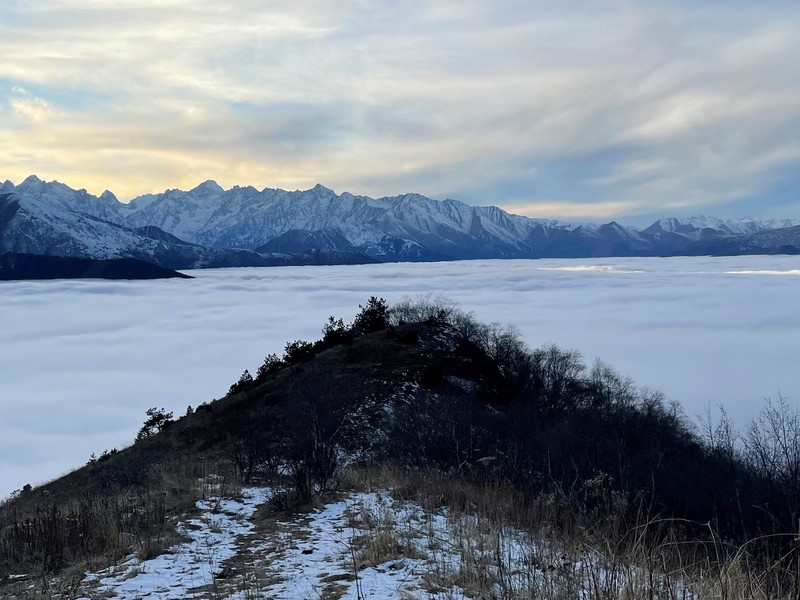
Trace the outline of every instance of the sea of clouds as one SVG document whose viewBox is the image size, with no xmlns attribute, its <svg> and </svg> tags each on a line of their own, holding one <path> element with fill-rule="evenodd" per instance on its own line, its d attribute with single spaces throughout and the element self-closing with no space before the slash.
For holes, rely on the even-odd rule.
<svg viewBox="0 0 800 600">
<path fill-rule="evenodd" d="M 85 463 L 90 454 L 131 443 L 149 408 L 157 405 L 182 415 L 188 406 L 223 396 L 245 368 L 255 371 L 267 353 L 282 353 L 286 340 L 319 338 L 322 325 L 331 314 L 349 321 L 372 294 L 394 302 L 407 295 L 444 293 L 482 320 L 516 325 L 531 347 L 550 342 L 580 351 L 589 364 L 598 356 L 638 383 L 662 390 L 692 417 L 722 402 L 740 428 L 757 413 L 765 397 L 785 396 L 795 406 L 800 398 L 800 369 L 796 368 L 800 343 L 800 311 L 796 310 L 800 281 L 800 257 L 667 258 L 481 261 L 324 267 L 247 268 L 192 271 L 194 279 L 135 282 L 72 280 L 0 283 L 0 498 L 28 482 L 37 484 Z"/>
</svg>

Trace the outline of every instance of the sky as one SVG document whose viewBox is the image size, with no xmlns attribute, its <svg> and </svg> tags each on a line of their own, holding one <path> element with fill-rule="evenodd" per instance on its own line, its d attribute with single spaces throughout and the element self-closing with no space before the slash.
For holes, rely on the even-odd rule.
<svg viewBox="0 0 800 600">
<path fill-rule="evenodd" d="M 347 266 L 248 268 L 193 271 L 194 280 L 126 281 L 75 280 L 2 282 L 0 291 L 0 498 L 28 483 L 35 485 L 86 463 L 91 454 L 132 443 L 148 409 L 155 406 L 182 416 L 188 407 L 223 396 L 246 368 L 254 373 L 269 352 L 282 355 L 286 341 L 318 339 L 329 315 L 350 321 L 371 295 L 383 296 L 392 304 L 407 295 L 444 293 L 482 321 L 514 325 L 531 348 L 551 343 L 580 352 L 588 366 L 598 357 L 641 385 L 657 389 L 681 405 L 690 419 L 722 403 L 740 430 L 758 413 L 765 398 L 785 397 L 792 407 L 800 407 L 800 372 L 797 368 L 800 313 L 797 309 L 800 256 L 719 257 L 474 261 Z"/>
<path fill-rule="evenodd" d="M 383 196 L 411 192 L 502 208 L 527 216 L 643 224 L 655 217 L 703 214 L 720 217 L 800 217 L 800 2 L 784 0 L 744 1 L 575 0 L 568 2 L 525 0 L 410 0 L 406 2 L 355 0 L 225 0 L 4 0 L 0 5 L 0 178 L 18 183 L 31 173 L 97 194 L 108 188 L 122 200 L 171 188 L 188 189 L 210 178 L 227 188 L 236 185 L 304 190 L 319 182 L 339 192 Z"/>
</svg>

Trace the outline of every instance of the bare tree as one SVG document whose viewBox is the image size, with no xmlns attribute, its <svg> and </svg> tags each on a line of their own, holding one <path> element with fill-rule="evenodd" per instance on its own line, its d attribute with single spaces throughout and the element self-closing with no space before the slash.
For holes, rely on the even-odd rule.
<svg viewBox="0 0 800 600">
<path fill-rule="evenodd" d="M 747 458 L 756 469 L 779 489 L 785 501 L 793 522 L 797 522 L 800 499 L 800 409 L 791 406 L 783 396 L 779 395 L 777 402 L 769 399 L 756 420 L 751 423 L 744 436 L 744 444 Z"/>
<path fill-rule="evenodd" d="M 340 394 L 333 370 L 311 362 L 305 369 L 303 376 L 297 378 L 291 390 L 292 404 L 290 428 L 293 432 L 292 453 L 293 469 L 296 477 L 305 480 L 296 482 L 311 489 L 315 487 L 320 491 L 324 491 L 332 485 L 338 470 L 341 451 L 342 431 L 348 419 L 347 403 L 345 397 Z"/>
</svg>

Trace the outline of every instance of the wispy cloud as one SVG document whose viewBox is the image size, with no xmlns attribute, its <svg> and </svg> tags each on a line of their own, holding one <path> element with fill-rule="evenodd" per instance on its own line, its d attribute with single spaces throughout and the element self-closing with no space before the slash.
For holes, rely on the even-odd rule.
<svg viewBox="0 0 800 600">
<path fill-rule="evenodd" d="M 24 88 L 14 87 L 12 90 L 12 96 L 9 102 L 9 106 L 15 118 L 38 125 L 43 124 L 51 120 L 60 116 L 58 111 L 45 99 L 34 96 Z"/>
<path fill-rule="evenodd" d="M 290 3 L 232 0 L 90 1 L 45 0 L 35 3 L 9 1 L 0 8 L 0 173 L 16 181 L 33 172 L 97 192 L 109 187 L 123 198 L 215 177 L 220 183 L 303 188 L 319 181 L 337 189 L 377 195 L 414 191 L 484 204 L 503 204 L 516 213 L 564 197 L 564 216 L 591 204 L 586 215 L 604 219 L 625 205 L 642 213 L 671 209 L 688 213 L 752 197 L 753 214 L 776 187 L 798 186 L 796 131 L 800 131 L 800 78 L 795 61 L 800 52 L 800 9 L 793 3 L 773 0 L 758 6 L 735 3 L 574 2 L 462 1 L 387 3 L 301 1 Z M 780 207 L 786 216 L 798 216 L 796 204 Z M 14 88 L 27 89 L 32 97 L 22 98 Z"/>
</svg>

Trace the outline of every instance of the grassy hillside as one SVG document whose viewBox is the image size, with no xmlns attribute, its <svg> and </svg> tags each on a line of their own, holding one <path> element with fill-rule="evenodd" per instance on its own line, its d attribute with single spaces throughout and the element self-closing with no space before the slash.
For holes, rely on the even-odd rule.
<svg viewBox="0 0 800 600">
<path fill-rule="evenodd" d="M 214 476 L 233 492 L 242 485 L 267 484 L 279 489 L 268 505 L 273 512 L 298 511 L 368 481 L 425 504 L 446 505 L 494 523 L 512 523 L 523 531 L 546 530 L 564 546 L 602 548 L 602 555 L 642 569 L 639 573 L 678 573 L 684 582 L 713 580 L 708 597 L 751 598 L 797 598 L 800 561 L 797 544 L 800 488 L 800 421 L 785 402 L 769 403 L 759 419 L 739 437 L 725 419 L 696 428 L 657 392 L 639 387 L 601 362 L 587 368 L 578 353 L 550 346 L 529 350 L 512 328 L 482 324 L 444 299 L 420 298 L 391 307 L 372 297 L 350 325 L 331 317 L 317 342 L 288 342 L 284 356 L 269 356 L 254 375 L 245 372 L 226 397 L 197 407 L 178 419 L 157 407 L 149 412 L 135 445 L 105 452 L 81 469 L 36 489 L 24 489 L 0 506 L 0 580 L 13 574 L 37 574 L 45 587 L 52 576 L 80 578 L 85 569 L 115 561 L 133 550 L 153 556 L 175 542 L 174 517 L 189 511 L 208 490 L 198 483 Z"/>
</svg>

